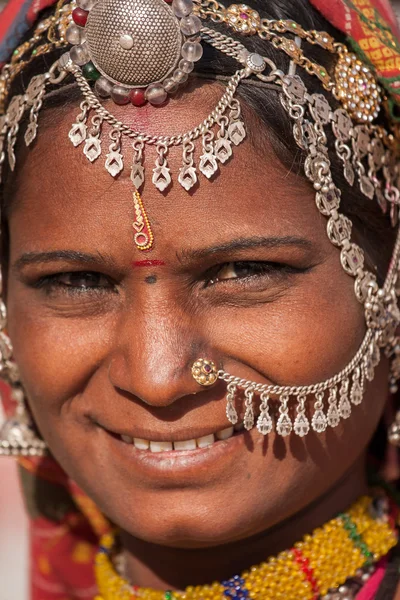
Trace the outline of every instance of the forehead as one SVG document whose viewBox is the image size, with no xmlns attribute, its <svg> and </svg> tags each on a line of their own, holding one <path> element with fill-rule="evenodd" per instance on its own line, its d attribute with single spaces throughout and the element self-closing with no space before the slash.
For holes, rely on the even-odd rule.
<svg viewBox="0 0 400 600">
<path fill-rule="evenodd" d="M 199 244 L 206 240 L 222 241 L 231 237 L 259 234 L 282 235 L 301 233 L 312 237 L 324 231 L 321 225 L 316 233 L 315 224 L 322 220 L 314 204 L 312 188 L 302 176 L 291 172 L 279 162 L 268 139 L 267 128 L 262 152 L 253 148 L 249 138 L 235 150 L 229 163 L 221 166 L 219 175 L 211 182 L 200 174 L 199 184 L 192 193 L 187 193 L 178 183 L 177 176 L 182 165 L 182 148 L 172 148 L 167 156 L 174 182 L 167 193 L 162 194 L 152 185 L 151 178 L 157 155 L 155 148 L 147 147 L 145 154 L 146 179 L 142 195 L 143 202 L 157 240 L 171 247 L 183 247 L 189 242 Z M 68 138 L 68 132 L 79 111 L 78 106 L 61 109 L 51 109 L 45 117 L 45 126 L 39 132 L 35 147 L 27 152 L 22 169 L 18 172 L 16 190 L 11 206 L 10 223 L 19 226 L 11 231 L 21 245 L 44 244 L 49 246 L 73 240 L 99 247 L 120 245 L 123 239 L 132 244 L 132 221 L 134 216 L 132 195 L 134 190 L 130 177 L 130 170 L 134 152 L 129 143 L 123 146 L 124 172 L 115 180 L 105 171 L 104 163 L 108 148 L 107 129 L 102 136 L 102 156 L 92 165 L 83 154 L 82 147 L 74 148 Z M 149 106 L 139 111 L 129 108 L 121 108 L 117 117 L 152 135 L 167 135 L 188 130 L 199 123 L 213 108 L 220 91 L 207 89 L 199 94 L 191 94 L 188 101 L 182 99 L 172 102 L 162 109 Z M 259 127 L 256 119 L 246 118 L 247 128 Z M 200 158 L 197 150 L 196 165 Z"/>
</svg>

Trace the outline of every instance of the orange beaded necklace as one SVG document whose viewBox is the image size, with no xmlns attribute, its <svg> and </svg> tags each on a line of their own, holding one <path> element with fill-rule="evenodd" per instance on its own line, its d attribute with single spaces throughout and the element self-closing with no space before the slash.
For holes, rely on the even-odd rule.
<svg viewBox="0 0 400 600">
<path fill-rule="evenodd" d="M 162 591 L 132 586 L 116 571 L 112 561 L 115 544 L 115 535 L 107 535 L 102 538 L 96 561 L 96 576 L 100 595 L 95 600 L 132 600 L 139 598 L 146 600 L 247 600 L 275 600 L 280 597 L 289 600 L 316 600 L 344 583 L 350 578 L 358 578 L 363 582 L 374 569 L 374 564 L 384 556 L 397 544 L 398 536 L 393 521 L 388 514 L 386 497 L 374 498 L 363 496 L 347 511 L 314 531 L 312 535 L 307 535 L 291 549 L 269 559 L 265 562 L 225 581 L 195 587 L 189 586 L 183 591 Z"/>
</svg>

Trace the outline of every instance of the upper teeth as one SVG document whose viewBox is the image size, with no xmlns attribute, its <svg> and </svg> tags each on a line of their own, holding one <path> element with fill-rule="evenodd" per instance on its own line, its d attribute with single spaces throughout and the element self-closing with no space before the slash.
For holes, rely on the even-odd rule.
<svg viewBox="0 0 400 600">
<path fill-rule="evenodd" d="M 196 439 L 192 439 L 184 441 L 168 442 L 170 441 L 151 441 L 139 438 L 132 438 L 129 436 L 121 435 L 121 439 L 125 442 L 129 444 L 133 443 L 136 448 L 142 450 L 149 450 L 155 453 L 176 450 L 194 450 L 197 448 L 204 448 L 213 444 L 217 440 L 225 440 L 229 438 L 234 434 L 234 427 L 229 427 L 214 434 L 210 434 Z"/>
</svg>

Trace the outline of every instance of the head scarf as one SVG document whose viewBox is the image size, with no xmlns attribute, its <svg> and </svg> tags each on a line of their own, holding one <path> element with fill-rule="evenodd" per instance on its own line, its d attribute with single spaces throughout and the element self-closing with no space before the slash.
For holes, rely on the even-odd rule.
<svg viewBox="0 0 400 600">
<path fill-rule="evenodd" d="M 21 480 L 30 520 L 31 580 L 31 600 L 91 600 L 96 594 L 93 564 L 99 537 L 110 530 L 111 526 L 94 504 L 68 477 L 53 458 L 20 458 Z M 395 17 L 387 0 L 310 0 L 311 4 L 334 26 L 346 34 L 350 45 L 374 70 L 377 77 L 387 93 L 391 107 L 400 106 L 400 36 Z M 0 64 L 6 62 L 43 9 L 55 4 L 57 0 L 10 0 L 0 15 Z M 13 412 L 7 388 L 4 384 L 1 389 L 6 414 Z"/>
</svg>

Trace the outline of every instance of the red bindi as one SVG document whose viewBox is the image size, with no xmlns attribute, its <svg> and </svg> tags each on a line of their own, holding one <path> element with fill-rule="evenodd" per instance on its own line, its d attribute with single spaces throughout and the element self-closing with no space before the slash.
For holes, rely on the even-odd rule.
<svg viewBox="0 0 400 600">
<path fill-rule="evenodd" d="M 136 261 L 132 262 L 132 266 L 133 268 L 140 267 L 148 267 L 161 266 L 165 266 L 166 263 L 162 260 L 143 260 L 141 261 Z"/>
</svg>

